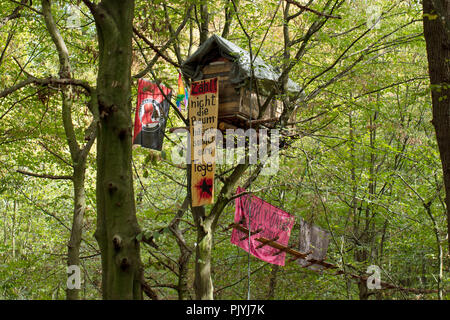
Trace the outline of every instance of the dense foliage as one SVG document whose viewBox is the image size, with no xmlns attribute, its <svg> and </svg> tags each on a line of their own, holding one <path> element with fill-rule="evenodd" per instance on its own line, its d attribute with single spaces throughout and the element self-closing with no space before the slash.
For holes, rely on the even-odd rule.
<svg viewBox="0 0 450 320">
<path fill-rule="evenodd" d="M 134 118 L 138 77 L 160 81 L 176 91 L 179 65 L 198 47 L 205 22 L 208 34 L 219 34 L 248 50 L 250 44 L 259 57 L 284 71 L 293 62 L 288 76 L 304 88 L 305 97 L 296 112 L 295 135 L 288 139 L 280 157 L 279 170 L 275 175 L 259 175 L 251 184 L 251 190 L 267 202 L 330 231 L 332 235 L 327 259 L 350 273 L 364 274 L 370 265 L 380 266 L 382 280 L 402 287 L 435 290 L 431 293 L 384 290 L 367 291 L 359 282 L 331 271 L 317 273 L 292 263 L 277 267 L 250 257 L 252 299 L 437 299 L 442 288 L 450 287 L 448 275 L 448 239 L 442 170 L 432 120 L 430 90 L 420 2 L 416 0 L 316 1 L 297 1 L 316 11 L 327 13 L 333 17 L 325 17 L 299 7 L 289 1 L 204 1 L 200 0 L 146 1 L 135 0 L 132 66 L 132 109 L 129 116 Z M 28 78 L 57 79 L 60 71 L 59 56 L 45 23 L 40 2 L 1 0 L 0 6 L 0 196 L 0 299 L 66 299 L 67 251 L 74 211 L 72 175 L 74 164 L 64 126 L 62 88 L 56 83 L 35 81 L 8 94 L 4 93 Z M 167 131 L 163 152 L 133 147 L 133 177 L 137 219 L 142 230 L 139 236 L 145 282 L 160 299 L 180 299 L 180 277 L 186 276 L 187 292 L 183 298 L 194 298 L 196 227 L 191 209 L 187 209 L 176 222 L 177 236 L 174 231 L 174 216 L 182 209 L 187 190 L 187 175 L 185 166 L 174 163 L 180 137 Z M 71 76 L 94 86 L 97 79 L 99 53 L 94 19 L 83 2 L 72 0 L 53 0 L 51 13 L 67 46 L 71 64 Z M 230 243 L 230 224 L 234 217 L 234 204 L 231 200 L 220 216 L 213 240 L 212 257 L 212 277 L 216 299 L 246 299 L 248 254 Z M 93 147 L 86 159 L 86 211 L 83 218 L 80 260 L 82 279 L 80 299 L 101 299 L 102 270 L 99 247 L 94 236 L 96 225 L 96 151 Z M 88 143 L 89 128 L 93 118 L 84 86 L 72 86 L 70 110 L 74 136 L 81 147 Z M 185 126 L 172 107 L 167 128 Z M 225 164 L 217 166 L 216 176 L 226 178 L 233 166 Z M 240 176 L 238 185 L 243 185 L 257 168 Z M 298 238 L 298 225 L 294 225 L 290 243 L 295 245 Z M 217 190 L 225 184 L 223 179 L 216 179 Z M 309 35 L 311 25 L 318 28 Z"/>
</svg>

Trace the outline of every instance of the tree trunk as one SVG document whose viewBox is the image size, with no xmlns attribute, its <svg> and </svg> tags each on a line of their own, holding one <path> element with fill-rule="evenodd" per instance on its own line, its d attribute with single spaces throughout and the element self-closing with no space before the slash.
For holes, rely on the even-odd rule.
<svg viewBox="0 0 450 320">
<path fill-rule="evenodd" d="M 436 220 L 434 217 L 431 209 L 432 201 L 428 202 L 423 202 L 424 209 L 425 209 L 432 223 L 433 229 L 436 239 L 437 248 L 438 264 L 438 268 L 439 270 L 437 280 L 437 289 L 438 293 L 437 296 L 438 300 L 443 300 L 443 286 L 442 288 L 443 280 L 443 248 L 441 239 L 438 225 Z"/>
<path fill-rule="evenodd" d="M 213 284 L 211 276 L 211 255 L 213 235 L 213 228 L 211 219 L 207 219 L 205 208 L 204 206 L 196 207 L 191 207 L 192 212 L 196 227 L 197 235 L 197 239 L 195 249 L 195 271 L 194 284 L 195 296 L 197 300 L 213 300 Z M 192 204 L 191 185 L 191 171 L 192 165 L 187 163 L 187 189 L 190 206 Z"/>
<path fill-rule="evenodd" d="M 74 194 L 74 205 L 73 220 L 70 238 L 68 245 L 68 266 L 75 265 L 79 267 L 80 263 L 79 255 L 82 236 L 82 228 L 83 220 L 86 208 L 85 189 L 84 183 L 85 179 L 86 166 L 87 156 L 95 139 L 95 132 L 89 132 L 90 137 L 85 146 L 81 150 L 78 144 L 72 119 L 73 91 L 71 87 L 61 87 L 62 105 L 62 117 L 64 129 L 71 156 L 73 167 L 73 172 L 72 179 Z M 42 0 L 42 9 L 46 26 L 58 53 L 60 66 L 59 75 L 62 79 L 67 79 L 71 78 L 71 68 L 69 54 L 66 44 L 58 29 L 51 12 L 51 4 L 50 0 Z M 67 300 L 79 300 L 79 289 L 67 289 L 66 294 Z"/>
<path fill-rule="evenodd" d="M 213 300 L 213 285 L 211 277 L 211 254 L 213 235 L 212 225 L 209 219 L 205 219 L 205 208 L 203 207 L 196 207 L 192 208 L 193 213 L 196 224 L 197 234 L 196 256 L 195 265 L 195 277 L 194 284 L 196 299 L 201 300 Z"/>
<path fill-rule="evenodd" d="M 190 198 L 191 197 L 187 196 L 184 201 L 181 207 L 178 211 L 173 221 L 170 228 L 175 237 L 180 250 L 180 256 L 178 260 L 178 286 L 177 284 L 178 298 L 180 300 L 188 300 L 190 297 L 188 286 L 188 281 L 189 261 L 192 254 L 193 250 L 188 247 L 182 231 L 179 227 L 180 220 L 188 208 L 189 208 Z"/>
<path fill-rule="evenodd" d="M 188 249 L 180 248 L 181 252 L 180 257 L 178 262 L 179 264 L 179 271 L 178 294 L 178 299 L 181 300 L 188 300 L 189 298 L 188 279 L 188 274 L 189 268 L 188 263 L 190 259 L 192 253 L 187 250 Z"/>
<path fill-rule="evenodd" d="M 15 199 L 13 202 L 13 209 L 12 226 L 11 230 L 12 246 L 12 257 L 15 258 L 16 254 L 15 238 L 16 220 L 17 202 Z"/>
<path fill-rule="evenodd" d="M 81 168 L 75 167 L 73 177 L 74 203 L 74 207 L 72 227 L 70 239 L 68 246 L 68 266 L 75 265 L 80 266 L 80 261 L 79 257 L 82 234 L 83 219 L 86 209 L 85 189 L 84 185 L 85 175 L 85 167 L 84 164 Z M 67 289 L 67 300 L 79 300 L 79 289 Z"/>
<path fill-rule="evenodd" d="M 273 265 L 272 268 L 270 275 L 269 286 L 269 288 L 267 296 L 267 300 L 274 300 L 275 298 L 275 293 L 277 281 L 277 275 L 279 268 L 279 266 L 277 265 Z"/>
<path fill-rule="evenodd" d="M 200 5 L 200 19 L 201 17 L 200 26 L 200 44 L 202 44 L 208 39 L 209 33 L 209 20 L 210 18 L 208 8 L 208 1 L 202 1 Z"/>
<path fill-rule="evenodd" d="M 8 202 L 5 200 L 3 200 L 5 205 L 4 207 L 5 207 L 3 215 L 3 235 L 4 233 L 3 241 L 3 245 L 6 246 L 6 242 L 8 237 L 7 232 L 7 225 L 8 207 Z"/>
<path fill-rule="evenodd" d="M 368 300 L 369 294 L 366 281 L 365 281 L 361 279 L 358 283 L 359 293 L 359 299 L 362 300 Z"/>
<path fill-rule="evenodd" d="M 442 22 L 450 20 L 450 4 L 445 0 L 423 0 L 423 10 L 424 16 L 423 21 L 428 61 L 431 86 L 433 118 L 432 122 L 435 128 L 438 145 L 442 164 L 446 196 L 445 202 L 447 209 L 447 230 L 450 235 L 450 103 L 450 40 L 447 36 L 444 26 Z M 436 11 L 433 5 L 433 2 L 440 4 L 443 9 L 442 15 L 436 16 Z M 450 249 L 450 240 L 449 242 L 449 251 Z"/>
<path fill-rule="evenodd" d="M 367 235 L 367 231 L 361 231 L 363 232 L 359 239 L 360 243 L 360 245 L 356 247 L 355 254 L 355 261 L 360 262 L 365 266 L 368 260 L 368 252 L 366 248 L 366 247 L 368 243 Z M 358 282 L 358 287 L 359 299 L 362 300 L 368 300 L 369 294 L 366 281 L 362 279 L 361 278 Z"/>
<path fill-rule="evenodd" d="M 227 177 L 208 216 L 206 216 L 205 207 L 193 207 L 192 211 L 196 226 L 197 234 L 194 287 L 196 296 L 196 299 L 209 300 L 213 300 L 214 289 L 211 274 L 211 253 L 213 242 L 213 235 L 218 223 L 219 218 L 228 202 L 235 185 L 238 180 L 243 174 L 249 166 L 247 157 L 247 163 L 237 165 L 231 175 Z M 191 165 L 187 164 L 187 170 L 188 190 L 189 200 L 191 203 Z"/>
<path fill-rule="evenodd" d="M 97 227 L 95 235 L 101 249 L 102 267 L 102 291 L 104 299 L 142 299 L 142 291 L 141 287 L 142 271 L 140 255 L 140 248 L 136 236 L 140 231 L 136 218 L 131 160 L 132 152 L 131 89 L 132 27 L 134 11 L 134 0 L 104 0 L 97 4 L 88 3 L 96 22 L 99 46 L 99 69 L 97 81 L 98 105 L 100 120 L 98 124 L 97 161 Z"/>
</svg>

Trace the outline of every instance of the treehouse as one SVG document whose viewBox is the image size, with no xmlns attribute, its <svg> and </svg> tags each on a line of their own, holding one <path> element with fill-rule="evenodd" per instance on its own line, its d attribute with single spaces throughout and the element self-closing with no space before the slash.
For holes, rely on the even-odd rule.
<svg viewBox="0 0 450 320">
<path fill-rule="evenodd" d="M 250 123 L 268 126 L 277 121 L 283 110 L 283 103 L 275 97 L 264 110 L 264 103 L 268 95 L 276 88 L 275 92 L 278 97 L 280 93 L 278 79 L 281 73 L 258 57 L 251 63 L 249 53 L 233 43 L 217 35 L 213 35 L 198 48 L 180 67 L 184 75 L 195 81 L 218 77 L 219 87 L 219 129 L 240 127 L 245 129 L 250 127 Z M 285 89 L 289 95 L 298 97 L 303 94 L 301 87 L 289 78 Z M 295 120 L 295 112 L 293 112 L 289 122 Z M 253 65 L 253 81 L 251 81 L 251 65 Z"/>
</svg>

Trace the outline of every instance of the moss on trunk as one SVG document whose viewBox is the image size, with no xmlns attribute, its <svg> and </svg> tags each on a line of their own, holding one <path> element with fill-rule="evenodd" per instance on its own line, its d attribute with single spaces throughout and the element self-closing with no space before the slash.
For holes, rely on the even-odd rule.
<svg viewBox="0 0 450 320">
<path fill-rule="evenodd" d="M 132 154 L 131 85 L 132 27 L 134 11 L 134 0 L 128 0 L 118 1 L 114 0 L 103 0 L 100 4 L 90 6 L 96 22 L 99 46 L 99 69 L 97 81 L 98 105 L 100 120 L 98 124 L 97 163 L 97 229 L 95 235 L 101 249 L 102 263 L 102 290 L 104 299 L 142 299 L 141 278 L 141 265 L 139 244 L 135 237 L 139 232 L 135 209 L 131 160 Z"/>
</svg>

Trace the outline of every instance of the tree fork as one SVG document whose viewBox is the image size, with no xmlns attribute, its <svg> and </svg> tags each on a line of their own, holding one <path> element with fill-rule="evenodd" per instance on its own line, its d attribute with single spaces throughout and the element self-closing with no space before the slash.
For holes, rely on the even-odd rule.
<svg viewBox="0 0 450 320">
<path fill-rule="evenodd" d="M 82 237 L 83 218 L 86 210 L 85 184 L 86 159 L 89 152 L 95 139 L 95 130 L 90 133 L 86 145 L 81 149 L 77 141 L 71 114 L 72 104 L 72 87 L 68 86 L 64 86 L 61 93 L 62 99 L 62 117 L 65 133 L 69 147 L 70 152 L 73 165 L 73 174 L 71 178 L 73 184 L 74 198 L 73 220 L 68 248 L 68 257 L 67 262 L 68 266 L 74 265 L 79 266 L 80 262 L 79 254 Z M 66 79 L 71 80 L 71 68 L 68 49 L 58 29 L 51 12 L 51 4 L 50 0 L 42 0 L 42 9 L 46 26 L 58 53 L 60 69 L 59 74 L 60 79 Z M 73 289 L 67 289 L 67 300 L 79 300 L 79 289 Z M 95 94 L 94 90 L 88 90 L 91 94 L 91 103 Z M 35 175 L 33 176 L 48 177 L 50 176 Z M 93 112 L 95 122 L 96 113 Z"/>
</svg>

